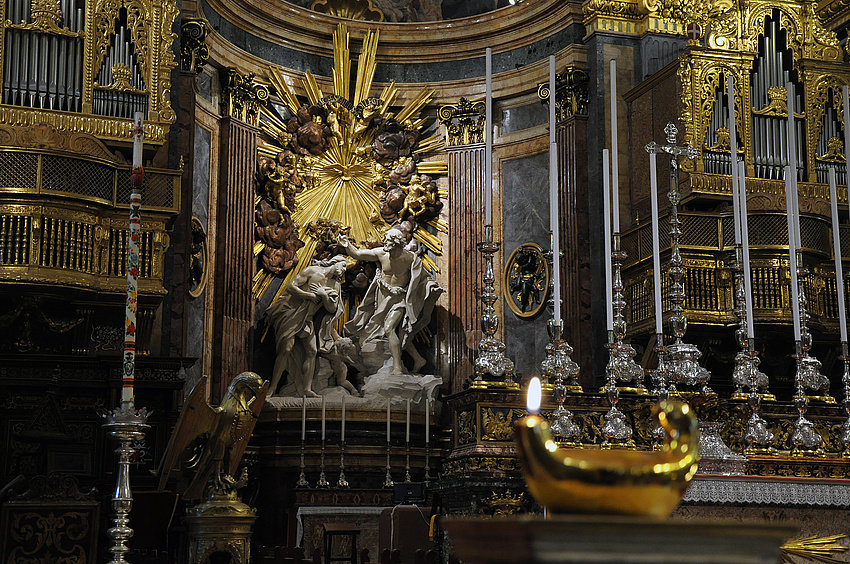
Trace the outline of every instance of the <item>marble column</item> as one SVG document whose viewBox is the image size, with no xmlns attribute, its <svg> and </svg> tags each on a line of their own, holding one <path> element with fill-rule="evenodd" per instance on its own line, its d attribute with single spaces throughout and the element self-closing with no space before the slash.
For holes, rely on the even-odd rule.
<svg viewBox="0 0 850 564">
<path fill-rule="evenodd" d="M 561 261 L 562 313 L 565 330 L 564 337 L 574 349 L 572 357 L 581 367 L 591 366 L 593 361 L 593 332 L 585 330 L 590 321 L 590 252 L 588 223 L 589 205 L 587 196 L 588 176 L 587 166 L 588 76 L 586 72 L 570 65 L 558 76 L 557 91 L 557 122 L 556 136 L 558 151 L 558 169 L 560 196 L 560 247 L 564 255 Z M 581 384 L 588 387 L 592 382 L 588 379 Z"/>
<path fill-rule="evenodd" d="M 254 84 L 251 76 L 243 76 L 231 69 L 222 71 L 222 115 L 220 137 L 219 185 L 216 238 L 213 244 L 215 256 L 213 315 L 213 356 L 211 380 L 211 394 L 214 402 L 219 400 L 232 378 L 251 367 L 253 311 L 251 288 L 255 266 L 253 252 L 254 177 L 256 172 L 258 133 L 258 105 L 268 99 L 268 91 L 261 86 Z"/>
<path fill-rule="evenodd" d="M 483 138 L 484 130 L 484 102 L 473 103 L 462 98 L 458 104 L 441 107 L 440 119 L 447 128 L 448 149 L 449 215 L 448 221 L 450 230 L 448 249 L 449 265 L 447 294 L 449 302 L 448 306 L 446 358 L 442 368 L 452 380 L 452 392 L 460 391 L 465 379 L 474 377 L 473 368 L 481 335 L 480 327 L 482 306 L 479 298 L 485 261 L 476 249 L 476 243 L 484 240 L 484 177 L 485 159 Z M 500 205 L 494 209 L 494 223 L 500 223 Z"/>
</svg>

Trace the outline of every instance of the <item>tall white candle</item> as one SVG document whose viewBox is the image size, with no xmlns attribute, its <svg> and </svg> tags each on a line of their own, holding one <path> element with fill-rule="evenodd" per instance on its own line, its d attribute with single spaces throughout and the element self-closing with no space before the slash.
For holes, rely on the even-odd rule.
<svg viewBox="0 0 850 564">
<path fill-rule="evenodd" d="M 549 109 L 550 147 L 549 151 L 550 211 L 550 228 L 552 232 L 553 272 L 554 291 L 553 300 L 554 307 L 553 316 L 556 325 L 560 324 L 561 318 L 560 249 L 559 220 L 558 169 L 558 157 L 556 135 L 556 111 L 555 68 L 555 56 L 549 56 Z"/>
<path fill-rule="evenodd" d="M 301 441 L 304 442 L 306 435 L 306 395 L 302 395 L 302 409 L 301 432 Z"/>
<path fill-rule="evenodd" d="M 650 175 L 651 197 L 652 230 L 653 252 L 653 276 L 655 308 L 656 334 L 660 335 L 663 334 L 663 314 L 661 298 L 661 271 L 660 252 L 659 229 L 658 192 L 656 164 L 656 153 L 650 152 Z"/>
<path fill-rule="evenodd" d="M 748 225 L 745 177 L 745 166 L 743 161 L 740 161 L 735 168 L 738 172 L 737 176 L 738 188 L 737 198 L 739 202 L 741 234 L 745 291 L 746 316 L 748 335 L 749 339 L 754 339 L 753 304 L 752 278 L 751 271 L 748 234 Z"/>
<path fill-rule="evenodd" d="M 387 402 L 387 406 L 386 429 L 386 435 L 388 446 L 390 442 L 391 420 L 391 401 L 388 397 Z"/>
<path fill-rule="evenodd" d="M 847 331 L 844 288 L 843 277 L 843 270 L 840 240 L 840 233 L 838 219 L 838 204 L 836 180 L 834 167 L 830 166 L 829 171 L 830 200 L 831 204 L 833 240 L 833 246 L 835 270 L 837 296 L 839 315 L 840 337 L 842 342 L 847 342 Z"/>
<path fill-rule="evenodd" d="M 485 225 L 492 226 L 492 145 L 493 141 L 492 137 L 493 133 L 492 110 L 492 55 L 491 48 L 487 47 L 485 53 L 485 152 Z"/>
<path fill-rule="evenodd" d="M 341 442 L 345 441 L 346 414 L 346 398 L 343 394 L 342 398 L 341 415 Z"/>
<path fill-rule="evenodd" d="M 610 86 L 611 138 L 612 145 L 611 154 L 611 162 L 612 172 L 611 177 L 612 199 L 613 223 L 613 231 L 619 233 L 620 229 L 619 212 L 619 187 L 618 146 L 617 83 L 616 76 L 617 68 L 616 59 L 610 60 Z"/>
<path fill-rule="evenodd" d="M 739 203 L 739 198 L 736 193 L 739 189 L 739 170 L 737 164 L 737 144 L 734 95 L 734 79 L 730 74 L 727 79 L 727 98 L 729 110 L 729 118 L 728 127 L 730 134 L 730 147 L 732 187 L 733 217 L 735 240 L 735 244 L 741 244 L 742 240 L 742 230 L 741 223 L 742 219 L 741 210 Z"/>
<path fill-rule="evenodd" d="M 326 397 L 322 395 L 322 399 L 321 426 L 321 440 L 325 442 L 326 430 Z"/>
<path fill-rule="evenodd" d="M 406 411 L 406 426 L 405 439 L 409 444 L 410 436 L 410 416 L 411 400 L 407 398 Z"/>
<path fill-rule="evenodd" d="M 604 149 L 602 153 L 603 167 L 603 204 L 604 226 L 604 246 L 605 284 L 606 322 L 608 331 L 613 330 L 613 292 L 612 259 L 611 255 L 612 245 L 611 216 L 611 199 L 609 173 L 610 168 L 609 155 L 608 149 Z"/>
<path fill-rule="evenodd" d="M 426 398 L 425 424 L 425 442 L 427 445 L 430 441 L 430 419 L 431 399 L 429 394 Z"/>
<path fill-rule="evenodd" d="M 795 245 L 793 209 L 797 206 L 794 200 L 792 185 L 792 168 L 786 165 L 785 172 L 787 221 L 789 238 L 789 258 L 790 272 L 792 317 L 794 333 L 794 339 L 798 341 L 801 339 L 801 333 L 797 271 L 797 266 Z"/>
<path fill-rule="evenodd" d="M 792 216 L 793 223 L 792 228 L 794 240 L 794 245 L 797 250 L 801 248 L 798 189 L 797 170 L 796 128 L 794 114 L 795 94 L 793 82 L 786 83 L 787 95 L 788 116 L 787 125 L 788 151 L 788 163 L 791 172 L 790 177 L 790 186 L 793 205 L 789 212 Z"/>
</svg>

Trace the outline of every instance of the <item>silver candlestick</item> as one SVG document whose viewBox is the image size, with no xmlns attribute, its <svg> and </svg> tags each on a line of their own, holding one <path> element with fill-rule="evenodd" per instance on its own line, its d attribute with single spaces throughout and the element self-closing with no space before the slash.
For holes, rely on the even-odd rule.
<svg viewBox="0 0 850 564">
<path fill-rule="evenodd" d="M 619 399 L 619 390 L 616 384 L 616 367 L 619 351 L 613 331 L 609 331 L 609 341 L 607 345 L 609 352 L 609 361 L 606 367 L 607 379 L 606 394 L 611 407 L 605 416 L 605 422 L 601 430 L 604 439 L 603 446 L 614 444 L 633 444 L 631 427 L 627 423 L 625 416 L 617 407 Z"/>
<path fill-rule="evenodd" d="M 405 448 L 405 473 L 404 482 L 411 482 L 410 467 L 410 444 L 408 439 Z"/>
<path fill-rule="evenodd" d="M 341 440 L 340 445 L 340 472 L 339 477 L 337 483 L 337 488 L 349 488 L 349 483 L 346 478 L 344 471 L 345 465 L 344 458 L 345 442 Z"/>
<path fill-rule="evenodd" d="M 842 341 L 842 360 L 844 364 L 844 370 L 842 380 L 844 387 L 844 409 L 848 417 L 842 427 L 842 432 L 840 438 L 840 442 L 842 446 L 842 457 L 846 458 L 850 457 L 850 354 L 848 354 L 848 345 L 847 341 Z"/>
<path fill-rule="evenodd" d="M 321 442 L 320 461 L 320 475 L 316 485 L 316 487 L 321 488 L 326 488 L 330 487 L 330 484 L 326 478 L 325 471 L 325 441 L 324 438 Z"/>
<path fill-rule="evenodd" d="M 145 408 L 135 410 L 134 401 L 122 401 L 121 405 L 110 413 L 104 413 L 105 422 L 103 426 L 109 436 L 118 442 L 118 447 L 115 452 L 119 455 L 118 476 L 112 499 L 112 508 L 115 513 L 114 525 L 106 531 L 111 543 L 109 550 L 113 557 L 108 564 L 128 564 L 125 555 L 129 551 L 128 542 L 133 534 L 133 529 L 129 527 L 129 514 L 132 508 L 133 500 L 129 477 L 130 459 L 135 450 L 133 445 L 144 438 L 144 432 L 149 426 L 146 421 L 149 414 Z"/>
<path fill-rule="evenodd" d="M 495 279 L 493 267 L 493 255 L 500 249 L 500 243 L 492 241 L 492 226 L 488 225 L 485 229 L 486 241 L 478 243 L 478 250 L 484 255 L 485 263 L 483 278 L 484 287 L 481 298 L 484 308 L 481 325 L 484 336 L 479 344 L 479 354 L 475 362 L 475 378 L 471 384 L 471 388 L 480 388 L 499 387 L 512 390 L 517 390 L 521 388 L 513 379 L 514 363 L 504 355 L 506 346 L 495 337 L 499 324 L 499 318 L 493 306 L 497 298 L 494 285 Z"/>
<path fill-rule="evenodd" d="M 546 357 L 541 364 L 542 373 L 549 377 L 550 381 L 554 381 L 553 390 L 557 406 L 551 416 L 550 429 L 554 435 L 570 442 L 577 442 L 580 434 L 580 428 L 573 420 L 573 414 L 564 407 L 567 392 L 581 393 L 582 389 L 575 380 L 579 370 L 578 365 L 570 358 L 571 348 L 561 337 L 562 331 L 562 323 L 556 323 L 552 318 L 547 325 L 550 341 L 546 348 Z"/>
<path fill-rule="evenodd" d="M 385 479 L 383 483 L 383 488 L 393 488 L 394 482 L 392 479 L 390 471 L 391 470 L 390 459 L 390 452 L 391 446 L 388 440 L 386 450 L 386 470 Z"/>
<path fill-rule="evenodd" d="M 614 346 L 612 351 L 613 355 L 613 372 L 616 380 L 627 385 L 617 387 L 621 390 L 641 394 L 647 394 L 643 381 L 645 375 L 643 369 L 634 359 L 636 352 L 631 344 L 624 343 L 627 328 L 624 313 L 626 302 L 623 294 L 624 286 L 622 280 L 622 265 L 627 257 L 627 253 L 621 250 L 621 239 L 619 233 L 614 233 L 613 238 L 612 261 L 614 266 L 613 271 L 613 330 Z"/>
<path fill-rule="evenodd" d="M 798 296 L 792 296 L 792 299 L 797 299 L 799 304 L 800 339 L 795 341 L 795 357 L 797 368 L 795 382 L 796 386 L 794 400 L 799 414 L 790 437 L 792 449 L 792 455 L 821 454 L 822 450 L 823 438 L 815 431 L 813 423 L 805 417 L 807 411 L 809 399 L 805 393 L 807 388 L 817 390 L 826 390 L 828 395 L 828 379 L 819 372 L 821 365 L 820 361 L 808 354 L 812 343 L 812 338 L 807 327 L 807 322 L 809 318 L 805 288 L 805 279 L 808 272 L 802 263 L 802 252 L 796 248 L 796 272 L 798 291 Z"/>
<path fill-rule="evenodd" d="M 745 387 L 749 387 L 753 391 L 752 385 L 755 384 L 755 390 L 762 400 L 774 401 L 776 397 L 768 392 L 768 377 L 757 368 L 760 362 L 754 350 L 754 343 L 750 342 L 746 315 L 747 307 L 747 298 L 744 280 L 744 262 L 742 256 L 742 247 L 739 243 L 736 247 L 736 256 L 733 268 L 735 273 L 735 290 L 736 304 L 734 312 L 740 323 L 735 334 L 737 343 L 742 350 L 735 357 L 735 366 L 732 377 L 735 389 L 731 399 L 747 399 L 749 395 L 743 391 Z"/>
<path fill-rule="evenodd" d="M 656 335 L 656 352 L 658 360 L 658 365 L 656 369 L 652 374 L 652 380 L 655 387 L 652 393 L 657 395 L 659 403 L 667 401 L 669 397 L 669 391 L 668 387 L 669 377 L 669 370 L 667 348 L 664 344 L 664 335 L 660 333 Z M 665 431 L 658 423 L 653 429 L 652 434 L 653 449 L 660 449 L 666 436 Z"/>
<path fill-rule="evenodd" d="M 305 443 L 302 439 L 300 450 L 300 473 L 298 481 L 296 483 L 296 488 L 305 488 L 309 487 L 309 483 L 306 478 L 305 467 Z"/>
<path fill-rule="evenodd" d="M 650 152 L 662 152 L 670 154 L 670 188 L 667 196 L 671 204 L 670 231 L 672 248 L 669 274 L 672 281 L 670 295 L 672 310 L 670 322 L 675 341 L 667 347 L 667 351 L 670 374 L 670 390 L 674 391 L 674 384 L 679 383 L 691 386 L 700 385 L 702 393 L 711 393 L 708 383 L 711 374 L 703 367 L 699 366 L 697 362 L 702 354 L 695 345 L 683 342 L 683 337 L 687 329 L 687 322 L 683 305 L 685 298 L 683 279 L 684 275 L 683 262 L 680 251 L 679 243 L 682 232 L 678 212 L 680 197 L 678 183 L 679 155 L 692 160 L 698 155 L 698 151 L 689 144 L 685 146 L 676 145 L 678 130 L 672 122 L 665 127 L 667 145 L 656 145 L 653 141 L 645 149 Z"/>
</svg>

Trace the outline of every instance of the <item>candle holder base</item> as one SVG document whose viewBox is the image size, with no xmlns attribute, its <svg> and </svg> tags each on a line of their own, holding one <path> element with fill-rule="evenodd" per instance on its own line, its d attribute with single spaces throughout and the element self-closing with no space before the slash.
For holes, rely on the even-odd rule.
<svg viewBox="0 0 850 564">
<path fill-rule="evenodd" d="M 129 550 L 128 543 L 133 534 L 133 529 L 129 527 L 129 514 L 132 508 L 133 499 L 129 476 L 130 458 L 135 451 L 133 445 L 144 438 L 144 431 L 150 427 L 146 422 L 149 414 L 145 408 L 135 410 L 134 401 L 122 401 L 120 406 L 111 412 L 103 413 L 105 421 L 103 427 L 111 438 L 117 441 L 119 445 L 115 452 L 119 455 L 118 475 L 116 487 L 112 500 L 112 507 L 115 513 L 114 525 L 106 531 L 111 543 L 108 550 L 113 556 L 108 564 L 128 564 L 125 555 Z"/>
<path fill-rule="evenodd" d="M 806 397 L 809 401 L 813 401 L 820 402 L 828 404 L 836 404 L 837 402 L 835 398 L 829 395 L 806 395 Z"/>
<path fill-rule="evenodd" d="M 741 400 L 745 401 L 749 399 L 750 394 L 746 392 L 734 392 L 730 397 L 730 399 L 735 400 Z M 776 402 L 776 396 L 771 393 L 759 393 L 760 401 L 765 402 L 763 401 Z"/>
</svg>

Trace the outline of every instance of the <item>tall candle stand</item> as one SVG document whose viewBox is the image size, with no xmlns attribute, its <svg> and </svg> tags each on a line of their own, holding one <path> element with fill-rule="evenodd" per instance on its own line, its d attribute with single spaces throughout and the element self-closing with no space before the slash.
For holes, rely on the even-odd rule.
<svg viewBox="0 0 850 564">
<path fill-rule="evenodd" d="M 775 396 L 768 392 L 768 377 L 758 369 L 760 361 L 748 336 L 746 293 L 744 281 L 744 262 L 742 256 L 743 248 L 739 243 L 736 247 L 736 256 L 734 265 L 736 306 L 734 312 L 739 321 L 739 326 L 735 333 L 737 343 L 742 350 L 735 357 L 735 367 L 733 371 L 733 382 L 736 387 L 731 399 L 747 399 L 750 395 L 744 392 L 744 387 L 750 387 L 752 392 L 753 379 L 755 379 L 755 390 L 760 397 L 769 401 L 775 400 Z"/>
<path fill-rule="evenodd" d="M 773 401 L 776 397 L 767 392 L 768 377 L 758 369 L 760 361 L 754 348 L 754 344 L 748 336 L 746 292 L 744 281 L 744 266 L 742 245 L 738 244 L 736 248 L 735 265 L 735 285 L 736 305 L 734 312 L 739 320 L 739 326 L 736 332 L 736 340 L 742 350 L 738 352 L 735 358 L 736 365 L 733 371 L 733 379 L 736 389 L 732 396 L 733 399 L 746 399 L 752 412 L 744 433 L 744 440 L 748 453 L 757 454 L 767 454 L 776 452 L 771 446 L 774 436 L 769 430 L 767 423 L 760 415 L 760 405 L 762 397 Z M 748 394 L 743 391 L 744 387 L 749 387 L 750 391 Z"/>
<path fill-rule="evenodd" d="M 627 257 L 627 253 L 621 250 L 621 239 L 619 233 L 614 233 L 613 239 L 612 260 L 614 266 L 613 273 L 613 298 L 612 302 L 614 317 L 613 322 L 614 352 L 614 375 L 617 381 L 627 384 L 627 386 L 618 386 L 619 390 L 642 394 L 648 393 L 643 381 L 645 375 L 643 369 L 634 359 L 636 351 L 630 344 L 624 343 L 627 328 L 624 313 L 626 302 L 623 294 L 624 288 L 622 280 L 622 265 Z"/>
<path fill-rule="evenodd" d="M 388 439 L 386 449 L 386 470 L 385 479 L 383 483 L 383 488 L 392 488 L 394 484 L 390 471 L 391 470 L 390 459 L 390 455 L 391 445 Z"/>
<path fill-rule="evenodd" d="M 430 475 L 430 467 L 429 463 L 430 453 L 430 443 L 426 441 L 425 448 L 425 483 L 429 482 L 432 478 Z M 427 428 L 426 433 L 430 431 Z"/>
<path fill-rule="evenodd" d="M 655 146 L 655 150 L 670 154 L 670 188 L 667 196 L 671 204 L 670 231 L 672 248 L 669 274 L 672 281 L 670 295 L 672 306 L 671 327 L 675 341 L 667 347 L 672 392 L 674 384 L 680 383 L 690 386 L 700 385 L 702 393 L 713 393 L 707 385 L 711 374 L 703 367 L 699 366 L 697 362 L 702 354 L 695 345 L 683 342 L 683 337 L 687 329 L 687 322 L 683 305 L 685 298 L 683 279 L 684 275 L 683 262 L 680 251 L 679 243 L 682 232 L 678 211 L 680 196 L 678 185 L 678 159 L 680 155 L 692 160 L 699 154 L 691 145 L 681 146 L 676 145 L 678 130 L 672 122 L 665 127 L 667 145 Z"/>
<path fill-rule="evenodd" d="M 405 447 L 405 472 L 404 481 L 408 483 L 411 482 L 410 465 L 410 443 L 407 439 Z"/>
<path fill-rule="evenodd" d="M 850 354 L 848 354 L 848 345 L 847 341 L 842 341 L 842 355 L 841 359 L 844 364 L 844 370 L 842 380 L 844 388 L 844 401 L 843 401 L 845 412 L 848 417 L 842 427 L 842 432 L 840 438 L 840 442 L 842 446 L 842 457 L 846 458 L 850 458 Z"/>
<path fill-rule="evenodd" d="M 129 516 L 133 502 L 129 473 L 131 456 L 135 451 L 133 445 L 144 438 L 144 431 L 150 426 L 145 422 L 149 414 L 145 408 L 135 410 L 134 401 L 122 401 L 119 407 L 109 413 L 104 414 L 105 422 L 103 427 L 110 437 L 118 442 L 118 447 L 115 451 L 119 456 L 117 483 L 112 498 L 112 508 L 115 513 L 114 525 L 106 531 L 111 543 L 108 550 L 113 556 L 108 564 L 128 564 L 125 555 L 129 551 L 128 542 L 133 534 L 133 529 L 129 527 Z"/>
<path fill-rule="evenodd" d="M 321 443 L 320 460 L 320 473 L 319 478 L 317 482 L 316 487 L 321 488 L 326 488 L 330 487 L 330 484 L 326 478 L 325 471 L 325 440 L 323 439 Z"/>
<path fill-rule="evenodd" d="M 499 318 L 493 306 L 497 298 L 494 285 L 495 279 L 493 267 L 493 255 L 500 249 L 500 243 L 492 241 L 492 226 L 488 225 L 485 229 L 485 241 L 478 243 L 478 249 L 485 257 L 485 267 L 483 277 L 484 288 L 481 298 L 484 308 L 481 325 L 484 336 L 479 344 L 479 354 L 475 362 L 475 372 L 476 376 L 471 385 L 472 388 L 481 388 L 500 387 L 512 390 L 517 390 L 521 388 L 513 379 L 514 362 L 505 357 L 506 346 L 494 336 L 499 326 Z"/>
<path fill-rule="evenodd" d="M 346 478 L 344 471 L 345 465 L 344 459 L 345 441 L 340 441 L 340 472 L 339 477 L 337 483 L 337 488 L 350 488 L 349 483 Z"/>
<path fill-rule="evenodd" d="M 296 483 L 296 488 L 305 488 L 309 487 L 309 483 L 307 480 L 305 470 L 305 441 L 302 439 L 300 449 L 300 473 L 298 481 Z"/>
<path fill-rule="evenodd" d="M 562 330 L 562 322 L 556 323 L 553 318 L 547 325 L 550 341 L 546 348 L 546 357 L 541 364 L 542 372 L 554 381 L 553 391 L 557 406 L 551 415 L 550 430 L 556 436 L 569 442 L 577 442 L 580 434 L 580 427 L 574 422 L 572 413 L 564 407 L 567 391 L 581 393 L 581 388 L 575 380 L 580 368 L 569 356 L 573 349 L 561 338 Z"/>
<path fill-rule="evenodd" d="M 656 369 L 652 374 L 652 379 L 654 387 L 652 393 L 657 395 L 659 404 L 668 400 L 669 396 L 669 390 L 668 386 L 669 378 L 669 371 L 667 347 L 664 343 L 664 335 L 660 333 L 656 335 L 656 352 L 658 360 L 658 365 Z M 659 423 L 654 428 L 651 434 L 653 447 L 656 450 L 660 449 L 666 436 L 664 430 Z"/>
<path fill-rule="evenodd" d="M 797 248 L 796 253 L 797 265 L 796 274 L 798 282 L 798 296 L 792 296 L 792 299 L 797 299 L 799 304 L 800 340 L 795 341 L 795 358 L 797 366 L 795 382 L 796 387 L 794 400 L 799 414 L 790 437 L 792 448 L 792 455 L 822 454 L 823 438 L 815 431 L 813 423 L 805 417 L 808 408 L 809 398 L 805 393 L 807 388 L 818 390 L 828 389 L 828 380 L 819 372 L 821 365 L 820 361 L 808 354 L 812 343 L 812 338 L 807 327 L 809 316 L 807 312 L 807 300 L 804 286 L 806 276 L 808 272 L 802 264 L 802 252 Z"/>
</svg>

